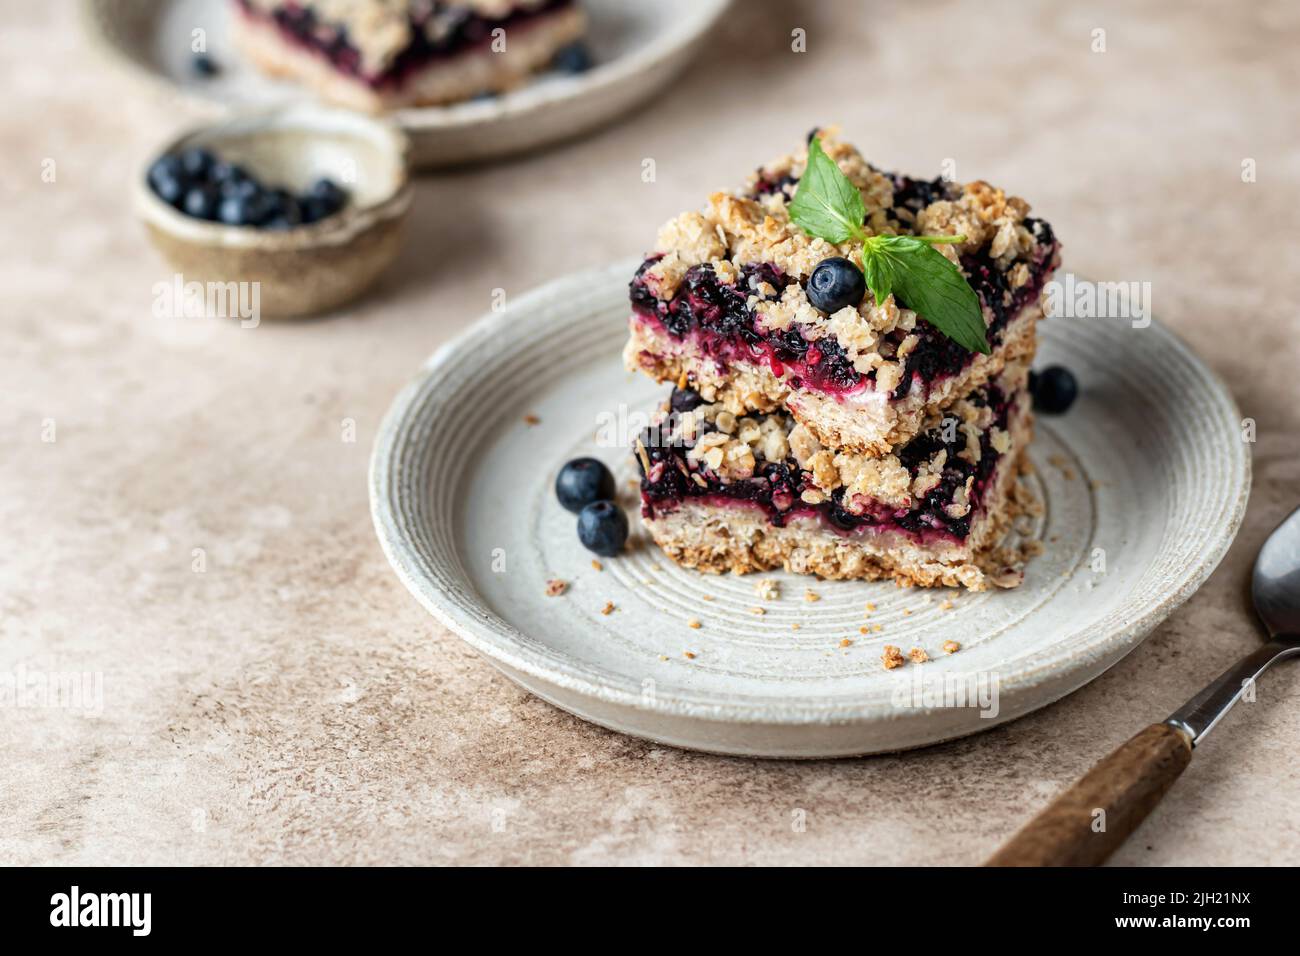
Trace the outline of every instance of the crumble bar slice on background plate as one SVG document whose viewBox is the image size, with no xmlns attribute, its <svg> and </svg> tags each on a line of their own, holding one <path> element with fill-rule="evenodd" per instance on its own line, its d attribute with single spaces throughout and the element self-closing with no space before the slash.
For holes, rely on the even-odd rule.
<svg viewBox="0 0 1300 956">
<path fill-rule="evenodd" d="M 263 71 L 304 83 L 324 98 L 347 107 L 373 112 L 462 101 L 485 92 L 500 92 L 519 84 L 525 77 L 549 65 L 556 52 L 585 33 L 586 17 L 574 0 L 282 0 L 236 0 L 235 35 L 242 51 Z M 493 30 L 506 29 L 508 42 L 502 51 L 492 50 Z"/>
<path fill-rule="evenodd" d="M 979 298 L 991 354 L 970 353 L 892 295 L 879 304 L 869 292 L 859 304 L 828 314 L 811 304 L 806 287 L 813 270 L 826 258 L 853 255 L 854 243 L 835 244 L 808 235 L 791 219 L 789 207 L 807 163 L 807 153 L 781 159 L 757 171 L 745 192 L 713 194 L 705 211 L 684 213 L 661 228 L 655 252 L 642 263 L 631 284 L 630 338 L 624 352 L 625 364 L 660 381 L 683 382 L 734 414 L 785 409 L 824 445 L 880 455 L 917 434 L 928 418 L 997 375 L 1007 363 L 1033 357 L 1041 292 L 1059 262 L 1059 246 L 1048 223 L 1028 216 L 1028 204 L 980 181 L 965 184 L 911 179 L 875 170 L 853 147 L 820 134 L 824 150 L 861 194 L 866 211 L 863 229 L 869 235 L 966 236 L 964 241 L 936 247 L 957 265 Z"/>
<path fill-rule="evenodd" d="M 933 415 L 920 435 L 881 458 L 824 448 L 807 427 L 782 412 L 737 417 L 721 402 L 708 403 L 696 392 L 675 389 L 656 422 L 638 440 L 643 521 L 656 543 L 678 564 L 706 571 L 743 573 L 778 568 L 833 579 L 881 579 L 918 586 L 1013 587 L 1022 581 L 1021 571 L 998 544 L 1012 517 L 1022 453 L 1031 439 L 1033 422 L 1025 362 L 1014 362 L 995 379 L 954 402 L 942 417 Z"/>
</svg>

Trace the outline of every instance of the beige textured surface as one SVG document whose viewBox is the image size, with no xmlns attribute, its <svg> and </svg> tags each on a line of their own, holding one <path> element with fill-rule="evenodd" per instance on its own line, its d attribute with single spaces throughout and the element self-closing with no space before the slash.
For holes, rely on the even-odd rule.
<svg viewBox="0 0 1300 956">
<path fill-rule="evenodd" d="M 125 181 L 146 149 L 189 117 L 180 106 L 138 97 L 130 82 L 88 58 L 64 5 L 5 3 L 0 55 L 3 204 L 0 372 L 1 669 L 102 671 L 104 712 L 97 718 L 47 708 L 1 709 L 0 862 L 93 863 L 900 863 L 976 863 L 1094 760 L 1180 703 L 1257 640 L 1245 590 L 1249 565 L 1266 532 L 1294 506 L 1300 485 L 1299 280 L 1284 219 L 1300 188 L 1295 142 L 1300 15 L 1294 5 L 1131 4 L 960 4 L 743 2 L 702 62 L 650 109 L 592 139 L 528 160 L 421 180 L 409 247 L 377 294 L 334 320 L 255 328 L 150 320 L 151 286 L 168 275 L 131 217 Z M 1122 664 L 1061 704 L 979 737 L 897 757 L 827 763 L 763 763 L 679 753 L 592 728 L 522 693 L 428 620 L 389 572 L 368 525 L 364 473 L 378 418 L 420 358 L 489 305 L 494 287 L 515 295 L 550 276 L 642 250 L 659 223 L 788 145 L 816 123 L 836 120 L 886 167 L 935 171 L 944 158 L 1027 196 L 1067 242 L 1064 267 L 1092 277 L 1151 280 L 1156 309 L 1224 376 L 1257 428 L 1254 496 L 1239 540 L 1208 586 Z M 1294 863 L 1300 860 L 1300 667 L 1276 671 L 1212 736 L 1162 805 L 1115 860 L 1120 863 Z M 792 28 L 806 28 L 809 53 L 789 52 Z M 1105 28 L 1108 53 L 1090 53 L 1092 29 Z M 657 183 L 640 181 L 642 158 L 657 160 Z M 1258 183 L 1241 183 L 1242 159 L 1257 161 Z M 206 548 L 207 572 L 192 572 L 192 548 Z M 56 161 L 57 181 L 41 182 L 43 160 Z M 356 421 L 356 442 L 341 441 L 344 419 Z M 49 418 L 58 440 L 41 442 Z"/>
</svg>

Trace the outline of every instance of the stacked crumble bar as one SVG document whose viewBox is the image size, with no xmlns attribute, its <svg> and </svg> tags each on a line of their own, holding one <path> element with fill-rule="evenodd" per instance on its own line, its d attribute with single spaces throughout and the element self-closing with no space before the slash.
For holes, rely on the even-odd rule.
<svg viewBox="0 0 1300 956">
<path fill-rule="evenodd" d="M 1028 217 L 1029 205 L 980 181 L 964 185 L 879 172 L 852 147 L 819 134 L 823 148 L 863 195 L 870 234 L 965 235 L 964 242 L 934 246 L 958 266 L 980 298 L 991 353 L 971 353 L 945 336 L 892 295 L 878 304 L 869 291 L 861 303 L 828 315 L 811 305 L 805 287 L 812 270 L 827 257 L 853 255 L 856 247 L 808 237 L 787 213 L 806 160 L 806 151 L 760 168 L 742 193 L 715 193 L 704 212 L 687 212 L 663 226 L 654 252 L 634 275 L 627 366 L 676 384 L 657 421 L 639 440 L 643 521 L 660 547 L 685 567 L 741 573 L 780 567 L 827 578 L 892 578 L 901 584 L 963 586 L 975 590 L 1019 584 L 1020 572 L 996 546 L 1008 524 L 1023 452 L 1033 432 L 1026 377 L 1036 344 L 1040 292 L 1058 263 L 1058 244 L 1046 222 Z"/>
<path fill-rule="evenodd" d="M 484 93 L 505 91 L 548 64 L 559 49 L 585 34 L 585 16 L 575 0 L 236 0 L 235 35 L 241 49 L 263 71 L 307 84 L 324 98 L 348 107 L 374 112 L 457 102 Z M 509 42 L 494 50 L 492 40 L 501 30 L 509 34 Z"/>
</svg>

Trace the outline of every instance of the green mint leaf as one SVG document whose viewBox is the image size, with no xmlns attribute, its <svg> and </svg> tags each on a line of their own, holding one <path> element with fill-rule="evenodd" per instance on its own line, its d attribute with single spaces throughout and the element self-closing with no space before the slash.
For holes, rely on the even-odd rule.
<svg viewBox="0 0 1300 956">
<path fill-rule="evenodd" d="M 807 234 L 836 244 L 862 237 L 865 208 L 860 192 L 823 150 L 818 137 L 810 142 L 806 168 L 789 208 L 790 218 Z"/>
<path fill-rule="evenodd" d="M 862 253 L 863 272 L 866 283 L 877 303 L 882 303 L 891 294 L 895 280 L 893 264 L 889 257 L 878 249 L 871 237 L 864 242 Z"/>
<path fill-rule="evenodd" d="M 893 291 L 904 304 L 942 333 L 968 350 L 987 354 L 991 353 L 979 298 L 957 267 L 926 241 L 932 237 L 892 236 L 876 236 L 866 239 L 863 251 L 864 275 L 878 302 L 884 301 L 876 286 Z"/>
</svg>

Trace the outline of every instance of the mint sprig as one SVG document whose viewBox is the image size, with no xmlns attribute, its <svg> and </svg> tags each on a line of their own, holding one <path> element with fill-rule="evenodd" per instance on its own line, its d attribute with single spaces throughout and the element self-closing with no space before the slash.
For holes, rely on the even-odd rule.
<svg viewBox="0 0 1300 956">
<path fill-rule="evenodd" d="M 966 236 L 870 236 L 863 226 L 866 210 L 859 190 L 825 153 L 817 136 L 810 142 L 807 165 L 789 208 L 791 218 L 806 234 L 837 244 L 851 241 L 862 242 L 861 254 L 863 275 L 878 304 L 892 293 L 943 334 L 972 352 L 991 353 L 979 298 L 954 263 L 933 248 L 933 244 L 963 242 Z"/>
</svg>

